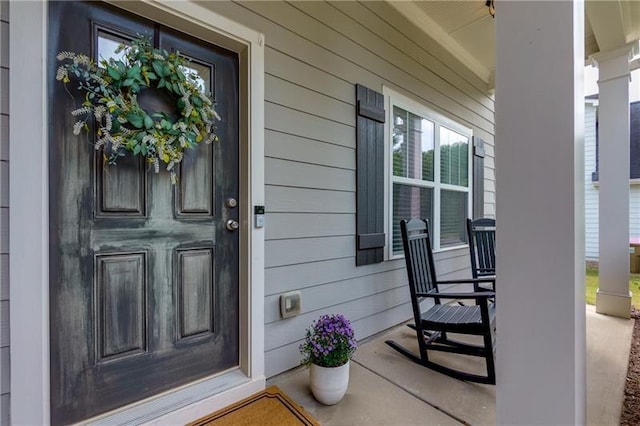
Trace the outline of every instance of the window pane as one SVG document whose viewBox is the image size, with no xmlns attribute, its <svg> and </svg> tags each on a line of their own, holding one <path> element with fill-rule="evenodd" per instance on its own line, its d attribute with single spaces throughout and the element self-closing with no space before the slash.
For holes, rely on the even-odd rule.
<svg viewBox="0 0 640 426">
<path fill-rule="evenodd" d="M 465 226 L 468 210 L 467 199 L 469 195 L 465 192 L 459 192 L 455 191 L 441 190 L 441 210 L 440 245 L 443 247 L 462 244 L 466 242 L 466 235 Z"/>
<path fill-rule="evenodd" d="M 190 61 L 187 65 L 182 66 L 182 72 L 189 78 L 194 77 L 194 82 L 197 87 L 202 91 L 207 94 L 211 93 L 211 67 L 194 61 Z"/>
<path fill-rule="evenodd" d="M 97 50 L 97 61 L 110 59 L 121 60 L 124 58 L 126 48 L 118 53 L 115 52 L 121 44 L 130 45 L 130 40 L 102 31 L 98 31 Z"/>
<path fill-rule="evenodd" d="M 420 218 L 427 218 L 430 222 L 430 228 L 433 217 L 433 189 L 393 183 L 393 233 L 392 252 L 394 255 L 403 253 L 402 241 L 399 222 L 403 219 Z"/>
<path fill-rule="evenodd" d="M 434 123 L 419 116 L 411 113 L 398 107 L 394 107 L 393 128 L 393 175 L 409 178 L 434 181 Z"/>
<path fill-rule="evenodd" d="M 468 187 L 468 170 L 469 144 L 468 137 L 448 129 L 444 127 L 440 127 L 441 183 Z"/>
</svg>

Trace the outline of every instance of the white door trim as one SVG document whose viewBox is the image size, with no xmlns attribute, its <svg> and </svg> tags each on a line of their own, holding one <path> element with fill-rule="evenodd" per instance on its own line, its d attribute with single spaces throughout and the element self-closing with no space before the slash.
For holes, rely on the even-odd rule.
<svg viewBox="0 0 640 426">
<path fill-rule="evenodd" d="M 11 288 L 10 315 L 11 353 L 11 415 L 13 424 L 50 424 L 49 381 L 49 309 L 48 114 L 48 85 L 57 83 L 47 80 L 48 9 L 45 1 L 13 2 L 10 11 L 10 253 Z M 241 78 L 241 110 L 240 148 L 241 227 L 240 267 L 241 329 L 240 366 L 241 380 L 212 397 L 181 408 L 158 420 L 183 422 L 225 405 L 264 387 L 264 229 L 252 227 L 254 205 L 264 205 L 264 36 L 194 3 L 149 0 L 138 2 L 113 2 L 120 7 L 126 6 L 133 12 L 239 53 Z M 148 401 L 150 411 L 157 400 Z"/>
</svg>

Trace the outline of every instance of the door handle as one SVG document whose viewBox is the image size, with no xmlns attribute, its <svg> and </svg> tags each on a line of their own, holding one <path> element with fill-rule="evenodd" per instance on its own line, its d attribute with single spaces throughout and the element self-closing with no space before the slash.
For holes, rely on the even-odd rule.
<svg viewBox="0 0 640 426">
<path fill-rule="evenodd" d="M 236 231 L 239 227 L 239 223 L 236 221 L 232 219 L 228 219 L 226 222 L 226 228 L 230 231 Z"/>
</svg>

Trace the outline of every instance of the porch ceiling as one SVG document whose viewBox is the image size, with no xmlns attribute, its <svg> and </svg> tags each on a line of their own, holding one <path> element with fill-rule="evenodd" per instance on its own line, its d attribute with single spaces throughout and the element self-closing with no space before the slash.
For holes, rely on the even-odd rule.
<svg viewBox="0 0 640 426">
<path fill-rule="evenodd" d="M 495 50 L 494 27 L 495 21 L 490 15 L 485 0 L 455 1 L 427 0 L 400 1 L 388 0 L 390 4 L 402 13 L 423 31 L 441 44 L 492 88 L 495 65 Z M 595 53 L 614 49 L 628 43 L 635 42 L 640 38 L 640 0 L 587 0 L 585 4 L 585 60 Z M 496 5 L 499 16 L 499 0 Z"/>
</svg>

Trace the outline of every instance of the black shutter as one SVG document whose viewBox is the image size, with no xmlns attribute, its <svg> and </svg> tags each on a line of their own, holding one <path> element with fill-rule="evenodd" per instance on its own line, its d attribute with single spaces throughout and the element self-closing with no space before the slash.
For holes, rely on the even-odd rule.
<svg viewBox="0 0 640 426">
<path fill-rule="evenodd" d="M 485 154 L 484 147 L 484 140 L 475 136 L 472 138 L 473 142 L 473 218 L 480 218 L 484 216 L 484 158 Z"/>
<path fill-rule="evenodd" d="M 378 263 L 383 261 L 383 249 L 385 244 L 384 223 L 384 128 L 385 116 L 383 95 L 377 92 L 360 85 L 356 85 L 356 223 L 356 266 Z"/>
<path fill-rule="evenodd" d="M 630 104 L 630 179 L 636 179 L 640 178 L 640 102 L 634 102 Z"/>
</svg>

